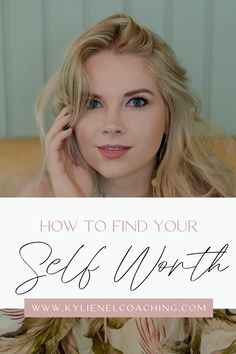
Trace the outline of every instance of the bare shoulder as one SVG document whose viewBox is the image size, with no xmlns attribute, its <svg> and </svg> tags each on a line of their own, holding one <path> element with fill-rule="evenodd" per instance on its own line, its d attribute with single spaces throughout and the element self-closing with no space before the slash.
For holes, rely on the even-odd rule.
<svg viewBox="0 0 236 354">
<path fill-rule="evenodd" d="M 49 178 L 48 177 L 44 177 L 43 179 L 39 181 L 38 177 L 34 177 L 26 184 L 20 192 L 18 196 L 19 197 L 53 197 L 53 194 Z"/>
</svg>

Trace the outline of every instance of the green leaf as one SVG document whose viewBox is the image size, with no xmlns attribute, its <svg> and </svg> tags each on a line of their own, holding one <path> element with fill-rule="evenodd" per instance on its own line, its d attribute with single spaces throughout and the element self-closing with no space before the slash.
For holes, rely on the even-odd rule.
<svg viewBox="0 0 236 354">
<path fill-rule="evenodd" d="M 234 340 L 229 347 L 224 349 L 223 354 L 235 354 L 236 352 L 236 340 Z"/>
<path fill-rule="evenodd" d="M 0 337 L 0 353 L 16 354 L 20 353 L 22 354 L 26 354 L 30 353 L 34 354 L 40 353 L 43 345 L 47 353 L 52 354 L 56 353 L 58 346 L 60 342 L 68 333 L 78 320 L 77 318 L 27 318 L 25 322 L 26 330 L 25 334 L 18 335 L 13 338 L 8 338 Z"/>
<path fill-rule="evenodd" d="M 106 353 L 105 350 L 104 344 L 100 337 L 99 338 L 98 334 L 95 334 L 92 338 L 93 343 L 92 348 L 93 352 L 96 354 L 102 354 Z"/>
<path fill-rule="evenodd" d="M 105 353 L 108 354 L 123 354 L 123 352 L 115 348 L 111 345 L 109 341 L 106 343 L 105 344 Z"/>
<path fill-rule="evenodd" d="M 119 329 L 123 327 L 124 325 L 130 318 L 107 318 L 107 324 L 109 328 L 115 329 Z"/>
<path fill-rule="evenodd" d="M 89 327 L 88 331 L 84 334 L 85 337 L 92 338 L 103 328 L 104 324 L 104 318 L 95 318 L 90 320 Z"/>
<path fill-rule="evenodd" d="M 193 341 L 192 346 L 193 352 L 194 354 L 196 353 L 200 353 L 201 339 L 201 333 L 197 333 L 194 338 Z"/>
</svg>

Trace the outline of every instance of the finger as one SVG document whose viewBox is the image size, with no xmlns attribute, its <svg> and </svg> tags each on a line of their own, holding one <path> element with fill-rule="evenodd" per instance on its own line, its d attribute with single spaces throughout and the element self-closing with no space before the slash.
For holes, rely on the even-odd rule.
<svg viewBox="0 0 236 354">
<path fill-rule="evenodd" d="M 62 125 L 63 127 L 64 122 L 67 122 L 69 118 L 69 114 L 70 112 L 68 107 L 64 107 L 60 112 L 58 116 L 56 117 L 54 122 L 51 128 L 50 128 L 48 133 L 49 137 L 51 137 L 51 133 L 53 137 L 54 133 L 57 133 L 57 130 L 61 130 Z"/>
<path fill-rule="evenodd" d="M 51 140 L 53 140 L 55 136 L 67 126 L 68 127 L 69 125 L 70 117 L 69 115 L 65 115 L 57 118 L 54 123 L 48 132 L 46 136 L 46 144 L 51 142 Z"/>
<path fill-rule="evenodd" d="M 68 128 L 70 129 L 60 131 L 54 138 L 47 146 L 47 155 L 51 157 L 49 158 L 55 158 L 59 151 L 62 147 L 62 143 L 72 134 L 72 128 Z"/>
<path fill-rule="evenodd" d="M 56 120 L 59 119 L 64 116 L 69 114 L 70 112 L 69 107 L 64 107 L 60 112 L 56 118 L 55 117 Z"/>
</svg>

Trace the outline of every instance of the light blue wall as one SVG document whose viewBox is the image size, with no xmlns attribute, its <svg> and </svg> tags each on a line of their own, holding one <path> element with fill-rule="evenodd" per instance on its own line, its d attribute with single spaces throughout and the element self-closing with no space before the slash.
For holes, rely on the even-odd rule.
<svg viewBox="0 0 236 354">
<path fill-rule="evenodd" d="M 33 102 L 43 84 L 56 68 L 68 43 L 86 27 L 100 19 L 116 12 L 127 12 L 142 24 L 149 27 L 164 37 L 173 48 L 182 64 L 188 69 L 192 85 L 203 100 L 203 112 L 205 117 L 223 126 L 229 133 L 236 134 L 236 72 L 235 68 L 236 58 L 236 0 L 81 0 L 0 0 L 0 137 L 11 137 L 34 136 L 36 131 L 33 113 Z"/>
</svg>

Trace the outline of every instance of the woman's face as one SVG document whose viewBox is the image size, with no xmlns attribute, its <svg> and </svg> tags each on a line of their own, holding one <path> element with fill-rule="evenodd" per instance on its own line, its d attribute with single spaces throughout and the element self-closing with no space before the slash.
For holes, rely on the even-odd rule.
<svg viewBox="0 0 236 354">
<path fill-rule="evenodd" d="M 79 148 L 83 157 L 89 165 L 105 178 L 116 178 L 129 176 L 142 170 L 152 174 L 156 164 L 156 156 L 160 146 L 166 125 L 166 108 L 161 94 L 149 70 L 145 64 L 145 60 L 137 56 L 128 54 L 115 54 L 111 51 L 105 50 L 88 59 L 85 66 L 90 85 L 91 97 L 86 110 L 79 121 L 75 129 L 76 136 Z"/>
</svg>

